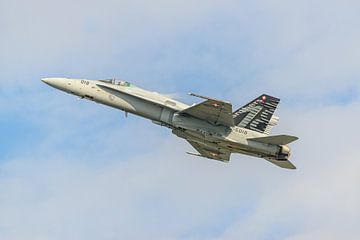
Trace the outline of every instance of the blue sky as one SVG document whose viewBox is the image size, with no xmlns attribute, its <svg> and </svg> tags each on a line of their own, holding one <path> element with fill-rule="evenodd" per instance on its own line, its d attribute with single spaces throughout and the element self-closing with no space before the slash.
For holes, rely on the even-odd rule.
<svg viewBox="0 0 360 240">
<path fill-rule="evenodd" d="M 40 1 L 0 0 L 0 188 L 0 239 L 251 239 L 276 239 L 297 240 L 320 239 L 357 239 L 360 233 L 357 224 L 360 220 L 359 162 L 357 147 L 357 127 L 360 116 L 360 56 L 359 3 L 355 1 L 263 1 L 111 1 Z M 190 145 L 174 136 L 167 130 L 135 116 L 126 119 L 122 112 L 75 98 L 44 85 L 40 78 L 57 76 L 94 79 L 115 77 L 125 79 L 143 88 L 174 95 L 180 100 L 190 104 L 198 100 L 185 95 L 192 92 L 231 101 L 236 108 L 264 92 L 279 97 L 282 101 L 277 113 L 281 124 L 274 129 L 274 134 L 285 133 L 299 136 L 300 140 L 293 144 L 293 161 L 298 168 L 295 172 L 279 169 L 262 160 L 234 154 L 228 165 L 186 155 L 185 151 L 193 151 Z"/>
</svg>

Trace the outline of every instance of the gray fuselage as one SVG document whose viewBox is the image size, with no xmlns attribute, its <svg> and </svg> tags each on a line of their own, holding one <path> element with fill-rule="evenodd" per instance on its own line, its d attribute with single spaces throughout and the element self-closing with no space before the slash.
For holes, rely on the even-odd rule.
<svg viewBox="0 0 360 240">
<path fill-rule="evenodd" d="M 247 139 L 268 136 L 248 129 L 236 126 L 230 127 L 212 124 L 206 121 L 189 116 L 179 115 L 179 112 L 190 107 L 190 106 L 155 92 L 148 91 L 135 86 L 125 81 L 103 80 L 70 79 L 68 78 L 44 78 L 42 81 L 58 89 L 77 96 L 87 99 L 130 113 L 152 120 L 155 123 L 170 128 L 174 134 L 187 140 L 193 141 L 211 148 L 219 145 L 234 153 L 239 153 L 266 158 L 276 158 L 281 150 L 281 146 L 274 145 L 251 141 Z"/>
</svg>

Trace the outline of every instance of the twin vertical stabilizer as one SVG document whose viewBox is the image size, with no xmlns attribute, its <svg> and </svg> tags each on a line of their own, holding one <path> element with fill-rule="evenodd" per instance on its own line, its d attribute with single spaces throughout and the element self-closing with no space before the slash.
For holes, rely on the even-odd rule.
<svg viewBox="0 0 360 240">
<path fill-rule="evenodd" d="M 273 115 L 280 101 L 280 99 L 264 94 L 250 102 L 233 113 L 234 124 L 240 127 L 252 130 L 261 133 L 265 134 L 269 134 L 273 126 L 277 125 L 279 118 Z"/>
</svg>

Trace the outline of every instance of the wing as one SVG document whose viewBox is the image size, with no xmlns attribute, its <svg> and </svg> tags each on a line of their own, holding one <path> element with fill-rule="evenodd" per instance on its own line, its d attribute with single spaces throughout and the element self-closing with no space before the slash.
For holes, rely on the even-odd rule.
<svg viewBox="0 0 360 240">
<path fill-rule="evenodd" d="M 198 143 L 193 141 L 189 141 L 188 139 L 188 141 L 200 154 L 200 155 L 189 153 L 189 154 L 203 157 L 220 161 L 225 162 L 229 162 L 230 158 L 231 152 L 226 149 L 220 148 L 216 149 L 209 148 Z"/>
<path fill-rule="evenodd" d="M 231 103 L 226 102 L 214 99 L 212 99 L 193 94 L 191 95 L 195 96 L 207 99 L 207 100 L 199 104 L 190 107 L 184 110 L 179 112 L 179 114 L 187 114 L 192 116 L 209 122 L 216 125 L 234 126 L 234 121 L 232 111 L 232 107 Z"/>
</svg>

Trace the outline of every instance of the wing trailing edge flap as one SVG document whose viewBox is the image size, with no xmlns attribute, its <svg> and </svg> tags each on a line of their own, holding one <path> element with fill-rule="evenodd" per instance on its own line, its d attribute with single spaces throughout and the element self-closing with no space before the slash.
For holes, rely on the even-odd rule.
<svg viewBox="0 0 360 240">
<path fill-rule="evenodd" d="M 286 135 L 276 135 L 274 136 L 263 137 L 255 138 L 249 138 L 248 140 L 254 141 L 267 144 L 280 145 L 285 145 L 295 141 L 298 140 L 298 137 Z"/>
</svg>

